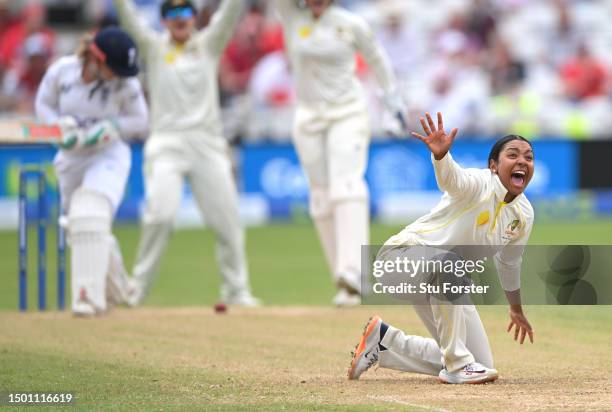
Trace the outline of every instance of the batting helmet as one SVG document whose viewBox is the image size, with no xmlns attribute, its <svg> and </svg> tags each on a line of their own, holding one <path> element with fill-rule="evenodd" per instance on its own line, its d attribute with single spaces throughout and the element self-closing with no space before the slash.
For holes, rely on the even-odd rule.
<svg viewBox="0 0 612 412">
<path fill-rule="evenodd" d="M 131 37 L 124 31 L 116 27 L 108 27 L 99 31 L 94 38 L 91 48 L 92 52 L 108 66 L 112 70 L 114 74 L 120 77 L 129 77 L 137 75 L 139 71 L 137 46 Z"/>
</svg>

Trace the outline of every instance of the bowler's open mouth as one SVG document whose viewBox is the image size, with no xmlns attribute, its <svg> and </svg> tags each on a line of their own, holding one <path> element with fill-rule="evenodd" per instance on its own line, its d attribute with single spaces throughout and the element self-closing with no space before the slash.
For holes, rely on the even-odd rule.
<svg viewBox="0 0 612 412">
<path fill-rule="evenodd" d="M 513 185 L 521 187 L 524 186 L 525 181 L 526 177 L 526 172 L 522 170 L 518 170 L 511 173 L 511 181 Z"/>
</svg>

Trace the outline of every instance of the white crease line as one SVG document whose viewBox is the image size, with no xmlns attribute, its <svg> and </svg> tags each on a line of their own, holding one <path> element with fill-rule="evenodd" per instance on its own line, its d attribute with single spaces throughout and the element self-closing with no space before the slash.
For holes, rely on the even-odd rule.
<svg viewBox="0 0 612 412">
<path fill-rule="evenodd" d="M 416 408 L 419 408 L 435 412 L 452 412 L 450 410 L 421 405 L 412 403 L 391 397 L 375 396 L 369 395 L 368 398 L 381 401 L 399 404 Z"/>
</svg>

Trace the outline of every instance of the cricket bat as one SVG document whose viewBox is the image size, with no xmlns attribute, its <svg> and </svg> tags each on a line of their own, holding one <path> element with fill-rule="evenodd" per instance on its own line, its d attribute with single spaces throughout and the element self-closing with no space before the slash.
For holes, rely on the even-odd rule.
<svg viewBox="0 0 612 412">
<path fill-rule="evenodd" d="M 20 144 L 61 143 L 62 139 L 62 133 L 60 127 L 57 125 L 42 124 L 31 121 L 7 120 L 0 120 L 0 144 Z"/>
</svg>

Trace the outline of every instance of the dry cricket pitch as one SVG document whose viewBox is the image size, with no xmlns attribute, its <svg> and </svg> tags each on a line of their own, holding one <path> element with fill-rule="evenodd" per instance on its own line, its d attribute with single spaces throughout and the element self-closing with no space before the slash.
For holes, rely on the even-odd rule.
<svg viewBox="0 0 612 412">
<path fill-rule="evenodd" d="M 77 399 L 71 410 L 113 409 L 128 410 L 251 410 L 256 409 L 319 410 L 514 411 L 553 410 L 612 410 L 612 307 L 525 307 L 535 331 L 535 344 L 518 345 L 506 332 L 507 312 L 505 307 L 481 307 L 479 311 L 489 335 L 500 379 L 493 384 L 456 386 L 439 384 L 436 378 L 381 369 L 368 371 L 360 381 L 347 381 L 346 374 L 351 352 L 369 316 L 377 312 L 388 322 L 411 334 L 426 334 L 416 315 L 407 307 L 363 307 L 351 309 L 316 307 L 270 307 L 249 310 L 231 308 L 227 315 L 214 315 L 212 308 L 157 309 L 153 308 L 115 310 L 107 317 L 95 319 L 75 319 L 67 313 L 27 314 L 0 311 L 0 392 L 17 391 L 73 392 Z"/>
</svg>

